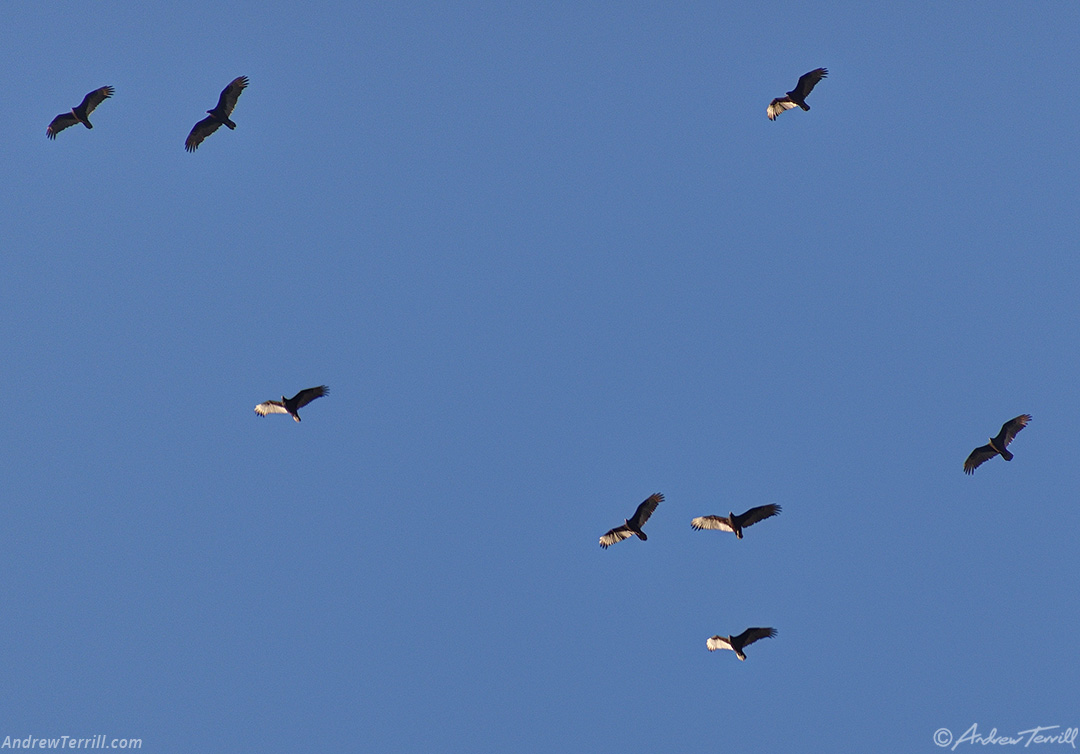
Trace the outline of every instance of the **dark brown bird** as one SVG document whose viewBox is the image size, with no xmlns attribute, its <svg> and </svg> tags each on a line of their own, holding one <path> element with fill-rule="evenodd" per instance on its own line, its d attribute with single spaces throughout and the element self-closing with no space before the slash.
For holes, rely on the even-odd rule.
<svg viewBox="0 0 1080 754">
<path fill-rule="evenodd" d="M 774 504 L 766 505 L 752 508 L 740 515 L 736 515 L 729 511 L 727 518 L 713 515 L 694 518 L 691 522 L 692 528 L 696 530 L 717 530 L 734 532 L 737 538 L 743 539 L 742 529 L 764 519 L 777 515 L 781 512 L 781 506 Z"/>
<path fill-rule="evenodd" d="M 185 149 L 189 152 L 194 152 L 205 138 L 216 131 L 223 124 L 231 130 L 236 129 L 236 125 L 229 117 L 234 109 L 241 92 L 248 86 L 248 79 L 245 75 L 235 79 L 221 92 L 217 105 L 212 109 L 207 111 L 208 117 L 198 122 L 191 131 L 185 142 Z"/>
<path fill-rule="evenodd" d="M 806 98 L 820 80 L 828 76 L 828 71 L 824 68 L 819 68 L 805 74 L 799 78 L 797 85 L 792 91 L 787 92 L 786 97 L 774 98 L 767 108 L 767 115 L 770 120 L 774 120 L 782 112 L 797 106 L 808 112 L 811 107 L 805 102 Z"/>
<path fill-rule="evenodd" d="M 59 132 L 78 123 L 82 123 L 88 130 L 93 128 L 88 118 L 89 114 L 102 102 L 113 95 L 116 90 L 111 86 L 104 86 L 89 93 L 85 96 L 80 104 L 67 113 L 56 116 L 47 128 L 46 134 L 49 139 L 55 139 Z"/>
<path fill-rule="evenodd" d="M 301 421 L 297 411 L 316 399 L 328 394 L 328 387 L 324 385 L 303 390 L 291 398 L 282 397 L 280 401 L 269 400 L 257 405 L 254 410 L 260 416 L 271 414 L 287 413 L 297 422 Z"/>
<path fill-rule="evenodd" d="M 974 470 L 991 458 L 1000 454 L 1006 462 L 1012 460 L 1013 454 L 1006 449 L 1018 433 L 1031 421 L 1032 415 L 1025 414 L 1014 418 L 1004 424 L 996 437 L 990 438 L 989 444 L 977 448 L 969 455 L 964 464 L 964 473 L 973 474 Z"/>
<path fill-rule="evenodd" d="M 774 638 L 777 634 L 776 629 L 769 627 L 753 627 L 747 629 L 739 635 L 723 637 L 716 634 L 707 640 L 707 650 L 714 651 L 721 649 L 729 649 L 734 651 L 739 660 L 743 661 L 747 658 L 742 648 L 764 638 Z"/>
<path fill-rule="evenodd" d="M 664 497 L 662 493 L 654 493 L 640 504 L 631 518 L 624 520 L 624 525 L 612 529 L 600 537 L 599 542 L 601 547 L 605 549 L 611 545 L 635 535 L 644 541 L 648 538 L 640 528 L 645 524 Z"/>
</svg>

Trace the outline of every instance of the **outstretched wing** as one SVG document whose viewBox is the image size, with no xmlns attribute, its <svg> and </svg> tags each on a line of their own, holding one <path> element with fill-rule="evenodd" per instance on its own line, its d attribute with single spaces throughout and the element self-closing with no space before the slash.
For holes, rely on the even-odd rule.
<svg viewBox="0 0 1080 754">
<path fill-rule="evenodd" d="M 718 530 L 722 531 L 733 532 L 734 530 L 728 521 L 726 517 L 710 515 L 708 516 L 694 518 L 691 522 L 692 528 L 696 530 Z"/>
<path fill-rule="evenodd" d="M 662 493 L 656 493 L 650 496 L 639 505 L 629 523 L 639 529 L 645 524 L 656 509 L 659 503 L 665 499 Z"/>
<path fill-rule="evenodd" d="M 258 415 L 263 416 L 270 414 L 288 413 L 281 401 L 269 400 L 257 405 L 254 410 Z"/>
<path fill-rule="evenodd" d="M 617 542 L 621 541 L 630 537 L 632 533 L 628 526 L 624 525 L 610 530 L 599 538 L 599 543 L 602 548 L 606 548 Z"/>
<path fill-rule="evenodd" d="M 811 92 L 817 83 L 828 75 L 827 68 L 817 68 L 805 74 L 799 78 L 797 85 L 791 93 L 799 99 L 805 100 L 806 96 Z"/>
<path fill-rule="evenodd" d="M 291 400 L 295 402 L 297 409 L 301 408 L 316 399 L 324 396 L 328 394 L 328 386 L 325 385 L 303 390 L 298 393 Z"/>
<path fill-rule="evenodd" d="M 753 508 L 745 512 L 740 518 L 742 518 L 742 526 L 746 527 L 764 519 L 777 515 L 781 512 L 780 506 L 775 504 L 770 504 Z"/>
<path fill-rule="evenodd" d="M 214 109 L 216 113 L 221 115 L 227 118 L 231 115 L 239 97 L 244 88 L 248 87 L 249 79 L 245 76 L 240 76 L 232 81 L 220 94 L 218 104 Z"/>
<path fill-rule="evenodd" d="M 736 642 L 739 643 L 744 647 L 764 638 L 772 638 L 776 636 L 777 632 L 774 628 L 768 627 L 755 627 L 746 629 L 742 634 L 731 638 Z"/>
<path fill-rule="evenodd" d="M 995 440 L 999 443 L 1001 447 L 1006 447 L 1011 443 L 1013 439 L 1031 420 L 1032 416 L 1028 414 L 1024 414 L 1014 418 L 1003 425 L 999 434 Z"/>
<path fill-rule="evenodd" d="M 778 115 L 784 111 L 798 106 L 788 97 L 786 96 L 779 98 L 775 98 L 770 104 L 767 109 L 767 115 L 770 120 L 775 120 Z"/>
<path fill-rule="evenodd" d="M 185 149 L 189 152 L 194 152 L 206 137 L 215 132 L 220 127 L 221 122 L 211 117 L 207 117 L 195 124 L 185 142 Z"/>
<path fill-rule="evenodd" d="M 709 652 L 721 649 L 726 649 L 730 650 L 733 649 L 732 645 L 728 642 L 727 638 L 718 635 L 714 635 L 708 639 L 706 645 Z"/>
<path fill-rule="evenodd" d="M 113 95 L 115 91 L 114 87 L 110 86 L 104 86 L 87 94 L 82 101 L 77 109 L 82 110 L 87 117 L 101 102 Z"/>
<path fill-rule="evenodd" d="M 47 128 L 46 134 L 48 139 L 55 139 L 57 134 L 61 131 L 80 122 L 72 112 L 57 115 Z"/>
<path fill-rule="evenodd" d="M 986 461 L 998 455 L 998 451 L 994 449 L 992 445 L 988 444 L 977 448 L 969 455 L 964 464 L 964 472 L 967 474 L 973 474 L 974 470 Z"/>
</svg>

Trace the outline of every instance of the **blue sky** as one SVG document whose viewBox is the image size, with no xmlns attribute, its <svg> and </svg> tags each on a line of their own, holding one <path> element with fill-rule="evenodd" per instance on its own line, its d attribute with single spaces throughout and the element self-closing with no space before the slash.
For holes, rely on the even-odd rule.
<svg viewBox="0 0 1080 754">
<path fill-rule="evenodd" d="M 129 3 L 16 4 L 4 13 L 0 277 L 0 381 L 5 393 L 4 505 L 0 507 L 0 736 L 140 737 L 145 751 L 934 752 L 933 732 L 1080 725 L 1075 674 L 1080 479 L 1072 469 L 1080 407 L 1075 388 L 1079 262 L 1075 247 L 1078 6 L 1051 2 L 1034 12 L 1004 3 L 890 7 L 869 4 L 557 3 L 531 9 L 500 4 L 198 3 L 133 10 Z M 251 81 L 225 128 L 187 155 L 182 142 L 228 82 L 243 74 Z M 735 537 L 690 529 L 690 518 L 775 502 L 784 513 Z M 1021 412 L 1035 417 L 1011 447 L 1017 457 L 962 474 L 966 454 Z M 656 490 L 667 496 L 645 529 L 650 536 L 601 551 L 596 540 Z M 331 394 L 302 410 L 303 423 L 253 414 L 255 403 L 325 382 Z M 812 109 L 765 119 L 766 105 L 819 65 L 831 72 L 809 97 Z M 103 84 L 117 87 L 91 121 L 45 140 L 49 121 Z M 750 646 L 746 662 L 704 649 L 707 636 L 775 625 L 779 637 Z"/>
</svg>

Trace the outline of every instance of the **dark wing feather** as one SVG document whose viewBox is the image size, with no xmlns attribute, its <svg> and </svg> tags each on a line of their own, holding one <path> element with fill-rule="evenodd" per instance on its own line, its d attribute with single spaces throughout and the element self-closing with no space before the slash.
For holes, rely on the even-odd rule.
<svg viewBox="0 0 1080 754">
<path fill-rule="evenodd" d="M 1006 447 L 1011 443 L 1013 439 L 1032 419 L 1031 415 L 1025 414 L 1014 418 L 1003 425 L 999 434 L 995 439 L 1002 447 Z"/>
<path fill-rule="evenodd" d="M 769 627 L 754 627 L 747 629 L 741 634 L 732 638 L 736 644 L 740 644 L 744 647 L 764 638 L 774 638 L 777 634 L 776 629 Z"/>
<path fill-rule="evenodd" d="M 691 524 L 692 528 L 696 530 L 718 530 L 730 532 L 734 531 L 726 517 L 711 515 L 692 519 Z"/>
<path fill-rule="evenodd" d="M 113 86 L 104 86 L 87 94 L 80 104 L 78 109 L 84 110 L 85 115 L 89 115 L 100 103 L 114 94 L 115 90 Z"/>
<path fill-rule="evenodd" d="M 301 408 L 318 398 L 322 397 L 328 394 L 328 387 L 324 385 L 303 390 L 297 393 L 291 400 L 296 403 L 296 409 Z"/>
<path fill-rule="evenodd" d="M 973 471 L 986 461 L 999 454 L 994 448 L 988 444 L 974 449 L 967 459 L 964 464 L 964 472 L 972 475 Z"/>
<path fill-rule="evenodd" d="M 241 92 L 248 86 L 249 81 L 246 76 L 240 76 L 232 81 L 220 94 L 218 104 L 214 109 L 215 113 L 222 115 L 226 118 L 230 116 L 234 109 Z"/>
<path fill-rule="evenodd" d="M 634 527 L 639 528 L 645 524 L 656 509 L 659 503 L 665 499 L 662 493 L 655 493 L 642 502 L 636 510 L 634 515 L 629 522 Z"/>
<path fill-rule="evenodd" d="M 185 142 L 185 149 L 189 152 L 194 152 L 206 137 L 212 134 L 221 126 L 221 122 L 211 117 L 207 117 L 195 124 Z"/>
<path fill-rule="evenodd" d="M 828 75 L 827 69 L 823 68 L 819 68 L 805 74 L 799 78 L 797 85 L 791 94 L 800 99 L 804 100 L 813 89 L 817 83 Z"/>
<path fill-rule="evenodd" d="M 764 519 L 777 515 L 781 512 L 781 506 L 774 504 L 769 504 L 762 506 L 752 508 L 740 516 L 742 520 L 742 526 L 746 527 Z"/>
<path fill-rule="evenodd" d="M 73 113 L 69 112 L 68 113 L 57 115 L 47 128 L 46 134 L 49 139 L 55 139 L 57 134 L 63 130 L 80 122 Z"/>
<path fill-rule="evenodd" d="M 632 533 L 628 526 L 623 525 L 610 530 L 599 538 L 599 543 L 602 548 L 606 548 L 615 543 L 631 537 Z"/>
</svg>

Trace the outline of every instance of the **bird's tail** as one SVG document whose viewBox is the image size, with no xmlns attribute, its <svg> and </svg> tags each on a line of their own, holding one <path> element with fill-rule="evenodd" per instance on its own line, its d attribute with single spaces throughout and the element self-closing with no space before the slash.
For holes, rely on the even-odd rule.
<svg viewBox="0 0 1080 754">
<path fill-rule="evenodd" d="M 1011 461 L 1013 458 L 1013 454 L 1009 451 L 1004 448 L 999 451 L 1005 461 Z"/>
<path fill-rule="evenodd" d="M 293 414 L 293 417 L 296 422 L 300 422 L 302 420 L 301 419 L 298 414 Z"/>
<path fill-rule="evenodd" d="M 231 130 L 235 130 L 236 126 L 236 124 L 229 119 L 226 118 L 226 119 L 222 121 L 224 125 L 225 125 Z"/>
<path fill-rule="evenodd" d="M 799 102 L 799 106 L 805 111 L 809 111 L 810 110 L 810 106 L 804 102 L 800 103 Z"/>
<path fill-rule="evenodd" d="M 739 660 L 741 661 L 745 661 L 746 657 L 746 655 L 740 650 L 736 650 L 736 654 Z"/>
<path fill-rule="evenodd" d="M 93 127 L 89 120 L 85 118 L 80 120 L 87 129 L 92 129 Z"/>
<path fill-rule="evenodd" d="M 634 533 L 643 541 L 647 541 L 647 537 L 644 532 L 639 531 Z"/>
</svg>

